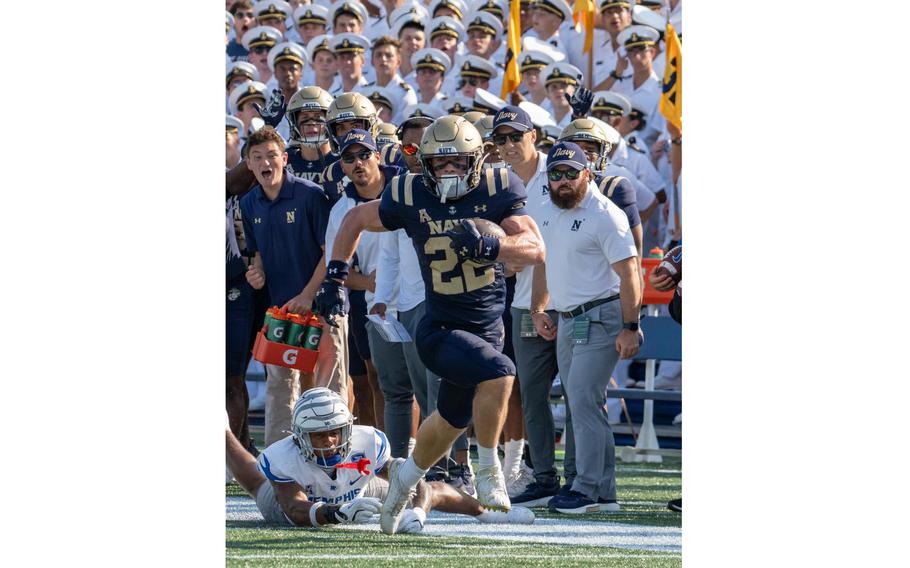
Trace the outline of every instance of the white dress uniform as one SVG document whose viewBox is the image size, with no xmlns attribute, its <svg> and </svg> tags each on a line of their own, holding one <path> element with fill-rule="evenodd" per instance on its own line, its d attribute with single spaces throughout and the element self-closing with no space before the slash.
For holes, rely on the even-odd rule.
<svg viewBox="0 0 910 568">
<path fill-rule="evenodd" d="M 309 501 L 336 504 L 346 503 L 357 498 L 373 477 L 379 473 L 390 458 L 390 453 L 388 441 L 384 433 L 371 427 L 355 425 L 352 429 L 351 438 L 351 452 L 342 464 L 357 463 L 361 460 L 369 460 L 367 475 L 363 475 L 355 468 L 336 468 L 336 476 L 334 480 L 320 467 L 304 458 L 291 435 L 263 449 L 258 460 L 258 468 L 269 481 L 280 483 L 296 483 L 301 486 Z"/>
<path fill-rule="evenodd" d="M 397 71 L 385 88 L 389 90 L 395 98 L 396 110 L 395 114 L 392 118 L 392 122 L 399 125 L 402 119 L 402 114 L 405 108 L 418 102 L 416 90 L 402 78 Z M 381 86 L 375 80 L 370 82 L 367 86 Z"/>
<path fill-rule="evenodd" d="M 621 138 L 610 160 L 616 164 L 627 168 L 635 174 L 643 184 L 655 194 L 662 190 L 666 191 L 666 187 L 663 179 L 651 162 L 649 158 L 643 153 L 629 148 L 625 139 Z"/>
<path fill-rule="evenodd" d="M 651 206 L 656 200 L 655 194 L 631 171 L 627 168 L 610 162 L 603 171 L 603 174 L 607 176 L 622 176 L 628 178 L 636 193 L 636 205 L 641 212 Z"/>
<path fill-rule="evenodd" d="M 334 96 L 342 94 L 345 92 L 341 78 L 339 75 L 336 75 L 330 88 L 328 92 Z M 362 77 L 356 82 L 355 87 L 366 86 L 370 83 L 364 76 L 360 76 Z"/>
</svg>

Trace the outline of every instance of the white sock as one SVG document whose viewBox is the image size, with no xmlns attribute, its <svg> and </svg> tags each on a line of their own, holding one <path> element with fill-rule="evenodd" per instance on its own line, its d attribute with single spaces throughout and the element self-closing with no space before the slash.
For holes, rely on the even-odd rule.
<svg viewBox="0 0 910 568">
<path fill-rule="evenodd" d="M 409 438 L 407 454 L 410 457 L 416 444 L 416 439 L 414 438 Z"/>
<path fill-rule="evenodd" d="M 486 448 L 478 444 L 477 448 L 478 454 L 478 469 L 481 470 L 487 469 L 495 465 L 500 465 L 497 449 L 496 447 L 490 448 Z"/>
<path fill-rule="evenodd" d="M 503 466 L 504 473 L 507 477 L 511 475 L 518 475 L 524 444 L 524 439 L 519 439 L 505 442 L 505 454 Z"/>
<path fill-rule="evenodd" d="M 411 455 L 399 469 L 399 477 L 407 486 L 412 487 L 416 486 L 419 480 L 423 478 L 427 471 L 428 470 L 418 467 Z"/>
</svg>

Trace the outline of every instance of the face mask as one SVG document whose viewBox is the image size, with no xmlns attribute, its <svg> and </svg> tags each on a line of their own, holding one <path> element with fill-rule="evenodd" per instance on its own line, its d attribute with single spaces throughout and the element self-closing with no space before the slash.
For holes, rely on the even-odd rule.
<svg viewBox="0 0 910 568">
<path fill-rule="evenodd" d="M 467 176 L 461 177 L 454 175 L 444 175 L 437 179 L 437 186 L 440 197 L 440 202 L 445 203 L 448 198 L 456 199 L 467 192 L 467 185 L 466 180 Z"/>
</svg>

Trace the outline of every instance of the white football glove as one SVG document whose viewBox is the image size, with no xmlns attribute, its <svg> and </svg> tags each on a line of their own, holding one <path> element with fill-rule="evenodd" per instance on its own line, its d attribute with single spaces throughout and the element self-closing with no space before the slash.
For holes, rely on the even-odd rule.
<svg viewBox="0 0 910 568">
<path fill-rule="evenodd" d="M 399 522 L 397 533 L 418 533 L 423 530 L 426 519 L 426 513 L 421 507 L 416 507 L 414 508 L 405 510 Z"/>
<path fill-rule="evenodd" d="M 379 499 L 370 497 L 361 497 L 354 500 L 341 506 L 336 513 L 336 517 L 340 520 L 342 524 L 357 523 L 368 523 L 373 515 L 378 515 L 381 511 L 382 503 Z"/>
</svg>

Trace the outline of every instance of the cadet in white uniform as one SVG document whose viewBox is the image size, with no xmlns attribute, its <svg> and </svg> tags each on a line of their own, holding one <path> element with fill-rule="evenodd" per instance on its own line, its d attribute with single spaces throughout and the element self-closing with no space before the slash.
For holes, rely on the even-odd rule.
<svg viewBox="0 0 910 568">
<path fill-rule="evenodd" d="M 448 97 L 441 91 L 445 75 L 451 67 L 451 62 L 448 56 L 437 48 L 424 48 L 413 55 L 411 62 L 412 66 L 415 70 L 416 80 L 418 91 L 418 101 L 424 103 L 432 103 L 438 101 L 445 101 Z"/>
<path fill-rule="evenodd" d="M 399 69 L 401 62 L 400 42 L 388 36 L 381 36 L 373 42 L 370 57 L 376 80 L 369 83 L 367 87 L 385 87 L 390 93 L 395 108 L 389 121 L 398 124 L 402 121 L 400 114 L 406 106 L 417 103 L 417 93 L 413 87 L 405 82 L 399 73 Z"/>
<path fill-rule="evenodd" d="M 270 26 L 257 26 L 247 31 L 242 38 L 242 44 L 249 52 L 247 60 L 255 66 L 260 76 L 260 81 L 267 82 L 271 78 L 272 72 L 268 65 L 268 54 L 271 48 L 283 40 L 280 32 L 276 29 Z"/>
<path fill-rule="evenodd" d="M 351 33 L 343 33 L 333 36 L 331 42 L 332 50 L 337 59 L 336 65 L 338 72 L 333 87 L 327 90 L 334 96 L 347 92 L 352 92 L 356 87 L 368 85 L 370 81 L 364 76 L 365 53 L 369 47 L 369 40 L 362 35 Z"/>
</svg>

